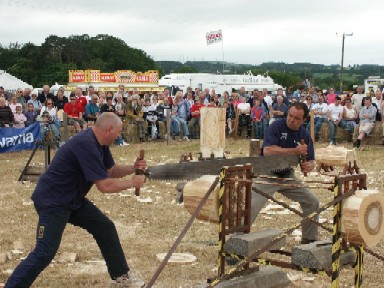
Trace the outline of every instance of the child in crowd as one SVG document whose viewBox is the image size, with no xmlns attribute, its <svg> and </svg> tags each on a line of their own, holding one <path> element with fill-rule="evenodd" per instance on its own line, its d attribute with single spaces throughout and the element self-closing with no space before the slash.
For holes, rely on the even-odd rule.
<svg viewBox="0 0 384 288">
<path fill-rule="evenodd" d="M 255 131 L 255 135 L 256 139 L 262 139 L 263 137 L 263 120 L 266 114 L 266 112 L 264 106 L 265 105 L 261 105 L 261 101 L 257 98 L 255 98 L 253 107 L 251 109 L 251 117 L 253 126 Z"/>
<path fill-rule="evenodd" d="M 22 112 L 22 108 L 21 104 L 17 104 L 15 110 L 16 108 L 16 113 L 14 115 L 14 123 L 15 123 L 13 127 L 18 128 L 24 128 L 25 126 L 25 122 L 27 122 L 27 118 L 26 117 Z"/>
<path fill-rule="evenodd" d="M 38 115 L 36 111 L 35 111 L 33 103 L 28 103 L 27 105 L 27 109 L 24 113 L 25 116 L 27 120 L 25 123 L 26 128 L 27 127 L 31 125 L 36 122 L 36 118 Z"/>
</svg>

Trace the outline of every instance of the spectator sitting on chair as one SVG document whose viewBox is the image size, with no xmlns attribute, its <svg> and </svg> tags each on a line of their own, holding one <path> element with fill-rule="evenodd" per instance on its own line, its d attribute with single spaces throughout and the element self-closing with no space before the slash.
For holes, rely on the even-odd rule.
<svg viewBox="0 0 384 288">
<path fill-rule="evenodd" d="M 80 87 L 78 87 L 75 89 L 75 93 L 76 103 L 79 104 L 82 109 L 81 112 L 83 113 L 85 112 L 85 108 L 88 103 L 88 102 L 85 96 L 83 95 L 82 90 Z"/>
<path fill-rule="evenodd" d="M 226 122 L 228 129 L 228 133 L 229 135 L 232 134 L 233 130 L 233 126 L 232 124 L 235 119 L 236 115 L 235 109 L 232 103 L 232 99 L 229 99 L 229 101 L 224 101 L 223 104 L 223 108 L 227 109 L 226 110 Z"/>
<path fill-rule="evenodd" d="M 28 100 L 27 104 L 32 103 L 34 107 L 34 110 L 39 114 L 42 107 L 42 103 L 38 100 L 37 101 L 37 97 L 36 93 L 33 92 L 31 95 L 31 98 L 32 99 Z"/>
<path fill-rule="evenodd" d="M 34 107 L 32 103 L 28 103 L 30 104 L 27 104 L 27 109 L 24 113 L 25 117 L 26 115 L 27 121 L 25 123 L 26 128 L 34 123 L 35 123 L 36 119 L 38 115 L 34 109 Z"/>
<path fill-rule="evenodd" d="M 364 101 L 364 106 L 360 111 L 359 116 L 360 120 L 359 133 L 358 139 L 354 142 L 354 146 L 358 148 L 359 148 L 361 144 L 361 140 L 372 131 L 373 128 L 375 123 L 377 110 L 376 109 L 372 104 L 372 100 L 371 97 L 366 97 Z"/>
<path fill-rule="evenodd" d="M 270 120 L 269 125 L 278 119 L 283 119 L 287 117 L 288 110 L 288 106 L 284 103 L 284 99 L 283 96 L 279 95 L 277 97 L 277 102 L 273 104 L 270 114 L 273 115 L 273 119 Z"/>
<path fill-rule="evenodd" d="M 319 139 L 319 132 L 321 128 L 321 127 L 327 118 L 328 112 L 328 106 L 324 101 L 324 96 L 322 91 L 318 89 L 317 94 L 318 103 L 314 105 L 313 105 L 311 110 L 314 110 L 314 124 L 315 140 L 318 141 Z M 309 122 L 307 126 L 307 131 L 309 132 L 310 131 L 311 123 Z"/>
<path fill-rule="evenodd" d="M 97 104 L 98 100 L 98 96 L 97 95 L 93 95 L 92 97 L 91 95 L 91 99 L 90 103 L 87 104 L 85 108 L 85 117 L 86 121 L 95 123 L 94 122 L 98 119 L 97 118 L 100 114 L 100 109 L 98 105 Z"/>
<path fill-rule="evenodd" d="M 199 97 L 196 97 L 194 101 L 194 103 L 191 107 L 190 114 L 191 112 L 191 119 L 188 123 L 188 127 L 189 131 L 193 131 L 193 138 L 197 139 L 198 137 L 198 133 L 200 130 L 200 110 L 202 106 L 200 102 L 200 101 Z"/>
<path fill-rule="evenodd" d="M 11 99 L 11 100 L 8 106 L 9 106 L 13 114 L 17 113 L 16 112 L 16 106 L 18 106 L 19 102 L 18 104 L 16 96 L 12 96 Z"/>
<path fill-rule="evenodd" d="M 60 132 L 61 122 L 57 115 L 57 110 L 54 106 L 53 108 L 53 100 L 49 98 L 48 99 L 45 103 L 45 106 L 42 107 L 40 114 L 40 116 L 43 116 L 43 113 L 47 112 L 50 115 L 49 120 L 53 123 L 49 123 L 49 129 L 51 129 L 53 133 L 57 140 L 61 139 L 60 138 Z"/>
<path fill-rule="evenodd" d="M 13 126 L 14 120 L 14 116 L 9 106 L 6 105 L 6 101 L 4 97 L 0 97 L 0 127 L 8 127 Z"/>
<path fill-rule="evenodd" d="M 123 120 L 124 116 L 125 118 L 125 113 L 126 103 L 123 102 L 123 95 L 119 94 L 118 94 L 116 98 L 115 109 L 115 113 Z"/>
<path fill-rule="evenodd" d="M 335 100 L 336 102 L 328 106 L 328 121 L 329 129 L 330 145 L 337 145 L 336 142 L 336 134 L 335 130 L 337 126 L 340 126 L 340 123 L 342 119 L 343 111 L 343 106 L 340 105 L 341 101 L 341 99 L 338 95 Z"/>
<path fill-rule="evenodd" d="M 345 99 L 345 104 L 343 112 L 343 118 L 340 125 L 349 132 L 348 138 L 348 142 L 352 142 L 352 139 L 355 127 L 357 127 L 357 125 L 356 121 L 358 117 L 358 114 L 356 109 L 352 104 L 352 102 L 350 98 Z"/>
<path fill-rule="evenodd" d="M 25 126 L 25 122 L 27 122 L 27 118 L 26 117 L 22 112 L 22 106 L 19 102 L 16 107 L 16 113 L 14 115 L 14 121 L 15 125 L 12 127 L 19 128 L 24 128 Z"/>
<path fill-rule="evenodd" d="M 47 99 L 49 99 L 54 100 L 54 96 L 51 92 L 50 94 L 50 89 L 49 85 L 44 85 L 43 87 L 43 91 L 37 96 L 37 100 L 41 101 L 39 102 L 41 103 L 45 103 Z"/>
<path fill-rule="evenodd" d="M 68 103 L 68 99 L 64 94 L 62 90 L 59 90 L 54 98 L 54 107 L 56 107 L 57 111 L 62 110 L 63 110 L 66 103 Z"/>
<path fill-rule="evenodd" d="M 143 117 L 143 111 L 138 94 L 134 94 L 133 96 L 132 94 L 132 100 L 127 103 L 125 110 L 125 114 L 126 120 L 124 124 L 125 125 L 129 124 L 133 124 L 136 125 L 138 131 L 138 135 L 141 142 L 145 142 L 145 121 Z"/>
<path fill-rule="evenodd" d="M 188 136 L 189 136 L 189 132 L 187 124 L 187 119 L 190 115 L 190 110 L 188 104 L 183 100 L 183 96 L 181 91 L 178 91 L 175 96 L 171 110 L 171 117 L 172 121 L 171 126 L 173 126 L 170 131 L 174 131 L 176 135 L 180 133 L 180 124 L 182 125 L 183 129 L 183 139 L 187 141 L 189 141 Z"/>
<path fill-rule="evenodd" d="M 102 113 L 107 112 L 111 112 L 115 113 L 115 108 L 113 104 L 113 99 L 111 96 L 106 98 L 106 103 L 105 103 L 101 106 L 100 111 Z"/>
<path fill-rule="evenodd" d="M 251 109 L 251 118 L 254 130 L 255 130 L 255 135 L 256 139 L 262 139 L 263 137 L 263 118 L 265 117 L 266 113 L 264 105 L 262 105 L 260 100 L 258 98 L 254 98 L 254 103 L 252 108 Z"/>
<path fill-rule="evenodd" d="M 243 126 L 246 126 L 247 130 L 247 138 L 250 138 L 252 129 L 250 116 L 251 110 L 250 104 L 247 101 L 246 95 L 245 97 L 244 95 L 241 99 L 242 102 L 238 104 L 237 108 L 239 112 L 238 131 L 238 136 L 241 137 L 242 131 Z"/>
<path fill-rule="evenodd" d="M 74 125 L 77 133 L 78 132 L 82 130 L 81 129 L 85 130 L 87 127 L 87 123 L 84 121 L 83 116 L 83 108 L 81 104 L 77 102 L 76 96 L 72 95 L 74 96 L 70 96 L 70 102 L 64 105 L 64 111 L 67 115 L 67 120 L 69 125 Z"/>
</svg>

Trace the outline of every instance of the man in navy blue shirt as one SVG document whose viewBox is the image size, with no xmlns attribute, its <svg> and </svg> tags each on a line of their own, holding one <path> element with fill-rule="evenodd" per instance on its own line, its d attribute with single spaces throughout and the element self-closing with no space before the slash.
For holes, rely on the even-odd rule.
<svg viewBox="0 0 384 288">
<path fill-rule="evenodd" d="M 133 275 L 128 275 L 129 269 L 115 226 L 111 220 L 106 216 L 90 201 L 85 197 L 94 184 L 103 193 L 115 193 L 132 187 L 139 188 L 144 184 L 144 176 L 133 175 L 131 179 L 118 180 L 114 178 L 120 178 L 134 173 L 136 169 L 146 170 L 146 160 L 136 160 L 133 166 L 125 166 L 115 164 L 109 147 L 121 133 L 122 123 L 119 117 L 113 113 L 107 112 L 100 115 L 94 126 L 77 134 L 58 150 L 47 170 L 41 177 L 32 195 L 32 199 L 39 217 L 35 248 L 28 256 L 15 270 L 6 283 L 5 287 L 30 287 L 36 278 L 53 259 L 59 247 L 64 229 L 67 223 L 83 228 L 94 237 L 106 262 L 111 279 L 118 283 L 123 282 L 133 285 L 143 286 L 144 282 L 134 279 Z"/>
<path fill-rule="evenodd" d="M 301 168 L 302 172 L 307 173 L 313 170 L 315 166 L 314 159 L 314 147 L 310 135 L 302 125 L 304 121 L 308 116 L 309 111 L 305 103 L 300 103 L 296 102 L 291 105 L 288 112 L 287 118 L 278 120 L 271 124 L 268 129 L 264 141 L 262 151 L 263 155 L 282 154 L 294 154 L 300 156 L 306 156 L 307 160 L 301 164 Z M 319 202 L 316 196 L 306 187 L 294 188 L 289 188 L 276 185 L 254 184 L 253 189 L 262 191 L 271 195 L 276 191 L 295 202 L 299 202 L 304 215 L 308 216 L 319 209 Z M 316 241 L 318 232 L 317 225 L 310 221 L 305 221 L 302 226 L 302 243 L 304 244 Z M 251 219 L 253 222 L 268 199 L 253 191 L 252 194 L 252 206 Z M 289 178 L 294 177 L 294 169 L 289 167 L 284 171 L 276 171 L 276 176 Z M 272 179 L 269 182 L 278 184 L 287 183 L 280 180 Z M 302 181 L 290 181 L 290 184 L 296 184 L 303 185 Z M 303 138 L 305 144 L 299 144 Z M 265 179 L 260 178 L 255 180 L 265 181 Z"/>
</svg>

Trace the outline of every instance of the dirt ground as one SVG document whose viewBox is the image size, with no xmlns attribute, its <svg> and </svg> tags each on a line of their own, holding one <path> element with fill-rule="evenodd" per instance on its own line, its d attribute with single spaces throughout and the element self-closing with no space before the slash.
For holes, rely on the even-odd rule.
<svg viewBox="0 0 384 288">
<path fill-rule="evenodd" d="M 182 205 L 178 205 L 175 200 L 175 189 L 177 182 L 147 181 L 138 199 L 131 190 L 111 195 L 104 195 L 93 188 L 88 197 L 115 222 L 122 245 L 132 271 L 148 283 L 161 262 L 156 258 L 156 254 L 168 251 L 191 216 Z M 32 151 L 24 152 L 0 154 L 0 177 L 1 181 L 0 198 L 1 215 L 0 228 L 0 253 L 10 252 L 13 258 L 0 266 L 0 286 L 1 288 L 12 271 L 17 265 L 34 247 L 37 216 L 30 198 L 36 184 L 28 182 L 22 183 L 17 181 L 21 171 Z M 93 238 L 81 229 L 68 225 L 65 232 L 56 258 L 39 276 L 32 287 L 108 287 L 109 277 L 101 255 Z M 217 255 L 218 225 L 196 219 L 176 251 L 190 253 L 197 257 L 197 261 L 191 264 L 170 264 L 166 266 L 155 283 L 154 287 L 195 287 L 200 284 L 205 283 L 206 279 L 217 274 Z M 165 142 L 153 142 L 112 148 L 116 163 L 132 163 L 141 148 L 146 149 L 146 158 L 149 166 L 170 162 L 178 162 L 181 153 L 192 152 L 195 156 L 199 150 L 199 142 L 195 140 L 188 142 L 178 142 L 168 146 Z M 368 176 L 368 188 L 376 188 L 384 193 L 384 166 L 382 162 L 383 147 L 379 146 L 363 147 L 358 152 L 358 164 Z M 299 221 L 299 217 L 292 214 L 281 215 L 277 214 L 265 215 L 261 214 L 251 228 L 255 231 L 270 228 L 287 229 Z M 363 287 L 383 287 L 382 274 L 384 262 L 365 253 Z M 291 276 L 296 276 L 290 287 L 330 287 L 330 279 L 324 276 L 315 275 L 284 269 Z M 247 139 L 235 141 L 228 139 L 226 145 L 228 157 L 247 156 L 249 148 Z M 354 282 L 354 270 L 350 268 L 342 268 L 340 287 L 352 287 Z M 324 204 L 332 200 L 332 193 L 324 188 L 314 187 L 313 191 Z M 59 263 L 59 257 L 64 253 L 77 253 L 77 261 L 73 263 Z M 31 162 L 38 164 L 43 163 L 44 155 L 40 150 Z M 372 249 L 379 254 L 384 256 L 384 240 Z M 326 223 L 332 223 L 332 211 L 327 211 L 321 215 Z M 298 243 L 293 235 L 287 239 L 287 250 Z M 331 234 L 320 229 L 320 239 L 331 239 Z M 14 241 L 20 240 L 24 246 L 15 252 Z M 279 200 L 284 197 L 275 194 Z M 345 143 L 346 147 L 351 148 L 350 144 Z"/>
</svg>

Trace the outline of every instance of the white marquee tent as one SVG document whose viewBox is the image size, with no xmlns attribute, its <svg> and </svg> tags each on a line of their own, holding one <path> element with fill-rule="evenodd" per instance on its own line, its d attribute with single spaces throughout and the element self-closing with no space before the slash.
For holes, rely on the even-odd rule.
<svg viewBox="0 0 384 288">
<path fill-rule="evenodd" d="M 2 70 L 0 70 L 0 86 L 4 87 L 5 91 L 14 92 L 19 88 L 26 89 L 24 88 L 29 88 L 33 89 L 33 87 L 27 83 L 21 80 Z"/>
</svg>

